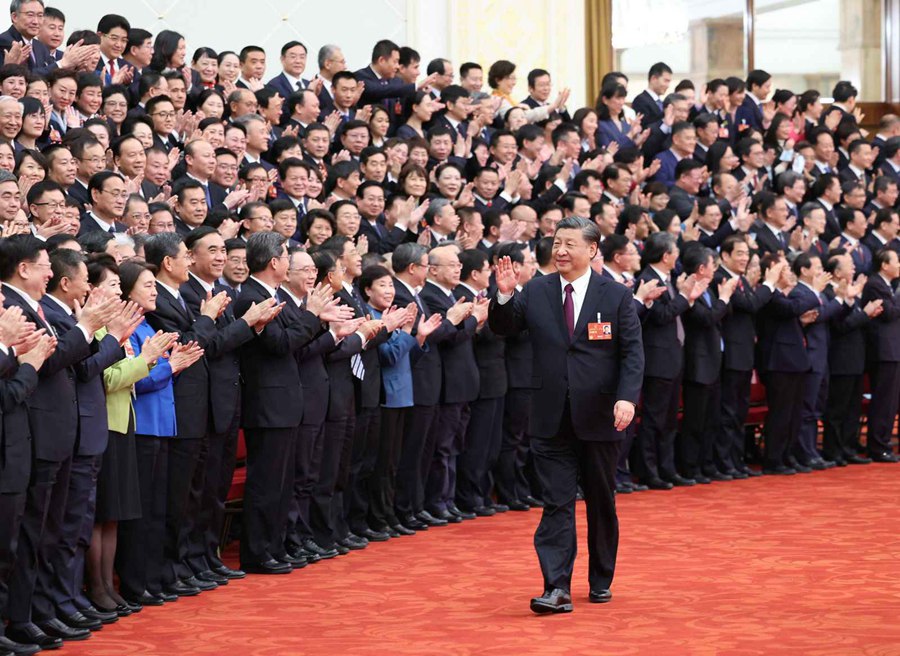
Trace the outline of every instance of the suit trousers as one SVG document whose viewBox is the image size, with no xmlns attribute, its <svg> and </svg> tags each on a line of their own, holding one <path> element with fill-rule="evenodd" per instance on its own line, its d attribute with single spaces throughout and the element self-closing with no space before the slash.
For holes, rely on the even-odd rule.
<svg viewBox="0 0 900 656">
<path fill-rule="evenodd" d="M 521 500 L 528 496 L 536 496 L 530 486 L 526 472 L 526 467 L 529 456 L 529 438 L 528 434 L 531 390 L 522 388 L 512 388 L 508 390 L 504 403 L 501 444 L 497 462 L 494 470 L 497 498 L 500 503 Z"/>
<path fill-rule="evenodd" d="M 245 488 L 240 547 L 240 563 L 247 565 L 258 564 L 271 559 L 283 551 L 283 537 L 286 519 L 286 505 L 283 501 L 283 492 L 286 480 L 291 480 L 294 463 L 292 459 L 296 427 L 276 428 L 246 428 L 245 435 L 247 450 L 247 478 Z"/>
<path fill-rule="evenodd" d="M 713 416 L 718 409 L 715 407 L 718 396 L 716 389 L 718 383 L 702 384 L 686 380 L 683 385 L 683 414 L 680 432 L 677 439 L 679 468 L 682 475 L 692 479 L 708 468 L 712 460 L 713 432 L 716 422 Z"/>
<path fill-rule="evenodd" d="M 770 468 L 785 465 L 787 456 L 791 453 L 798 436 L 801 423 L 804 373 L 784 372 L 768 372 L 763 379 L 766 389 L 768 410 L 765 422 L 765 440 L 764 467 Z"/>
<path fill-rule="evenodd" d="M 457 486 L 456 501 L 461 508 L 469 509 L 490 504 L 491 480 L 490 473 L 499 451 L 498 435 L 502 438 L 503 397 L 488 399 L 479 399 L 469 404 L 469 420 L 466 429 L 465 447 L 457 459 Z"/>
<path fill-rule="evenodd" d="M 745 466 L 745 423 L 749 410 L 752 376 L 752 371 L 738 371 L 723 369 L 721 376 L 720 431 L 721 439 L 716 441 L 715 459 L 718 467 L 724 471 Z"/>
<path fill-rule="evenodd" d="M 793 450 L 794 457 L 803 464 L 820 457 L 817 447 L 818 429 L 818 421 L 822 416 L 827 395 L 828 377 L 823 373 L 809 372 L 804 376 L 801 421 L 801 425 L 797 442 Z"/>
<path fill-rule="evenodd" d="M 868 412 L 867 450 L 870 455 L 877 455 L 884 452 L 892 452 L 892 438 L 894 425 L 898 410 L 898 402 L 900 395 L 900 362 L 877 362 L 870 373 L 872 397 Z"/>
<path fill-rule="evenodd" d="M 617 483 L 629 483 L 633 481 L 632 470 L 628 462 L 638 456 L 632 454 L 632 447 L 635 441 L 637 434 L 637 425 L 633 421 L 624 431 L 625 436 L 621 444 L 617 465 L 616 476 Z"/>
<path fill-rule="evenodd" d="M 10 624 L 52 619 L 56 615 L 49 587 L 51 578 L 50 559 L 56 557 L 55 553 L 63 533 L 63 524 L 71 467 L 71 457 L 61 462 L 34 459 L 30 483 L 27 491 L 26 504 L 19 535 L 16 566 L 13 570 L 10 582 L 8 613 Z"/>
<path fill-rule="evenodd" d="M 192 498 L 192 490 L 196 472 L 206 464 L 200 461 L 204 451 L 204 443 L 208 438 L 173 438 L 169 444 L 169 451 L 166 505 L 166 537 L 164 545 L 164 553 L 165 565 L 163 573 L 163 585 L 172 585 L 180 579 L 189 578 L 193 573 L 186 565 L 188 550 L 188 539 L 195 516 L 199 509 L 199 498 Z"/>
<path fill-rule="evenodd" d="M 313 533 L 310 524 L 310 506 L 314 487 L 318 480 L 318 462 L 315 458 L 316 453 L 321 458 L 325 426 L 324 422 L 319 424 L 302 424 L 298 427 L 296 441 L 292 498 L 287 517 L 286 543 L 294 547 L 300 547 L 305 539 L 312 539 Z"/>
<path fill-rule="evenodd" d="M 240 410 L 236 411 L 228 428 L 222 433 L 211 432 L 206 442 L 205 465 L 198 469 L 191 492 L 192 496 L 199 496 L 199 510 L 188 540 L 188 552 L 187 563 L 193 573 L 199 573 L 221 564 L 219 550 L 225 518 L 225 505 L 234 474 L 240 421 Z"/>
<path fill-rule="evenodd" d="M 351 532 L 358 534 L 369 528 L 368 521 L 371 487 L 379 452 L 381 413 L 381 407 L 361 408 L 357 411 L 353 441 L 349 484 L 344 496 L 344 512 Z"/>
<path fill-rule="evenodd" d="M 620 443 L 615 441 L 580 441 L 572 430 L 570 413 L 567 406 L 558 435 L 554 438 L 532 438 L 531 445 L 536 471 L 542 485 L 544 506 L 540 522 L 534 536 L 534 542 L 541 568 L 545 590 L 556 588 L 570 590 L 571 580 L 577 548 L 575 511 L 577 488 L 580 480 L 585 499 L 588 529 L 587 535 L 589 558 L 588 576 L 591 590 L 608 589 L 613 581 L 619 536 L 615 500 L 615 473 Z"/>
<path fill-rule="evenodd" d="M 439 406 L 437 418 L 431 429 L 433 449 L 430 454 L 427 450 L 423 455 L 423 471 L 427 472 L 425 491 L 424 509 L 430 512 L 440 514 L 446 511 L 446 495 L 450 485 L 449 480 L 451 475 L 455 473 L 451 460 L 456 450 L 454 443 L 458 439 L 458 434 L 463 417 L 464 403 L 444 404 Z"/>
<path fill-rule="evenodd" d="M 424 498 L 424 484 L 428 469 L 423 470 L 423 456 L 432 425 L 436 419 L 438 406 L 416 405 L 406 415 L 397 473 L 395 508 L 397 515 L 402 519 L 423 510 Z"/>
<path fill-rule="evenodd" d="M 141 518 L 118 522 L 118 539 L 115 563 L 120 582 L 120 593 L 127 598 L 137 599 L 146 591 L 158 594 L 162 589 L 161 575 L 164 562 L 164 543 L 166 536 L 166 499 L 169 443 L 173 439 L 137 434 L 135 439 L 141 506 Z"/>
<path fill-rule="evenodd" d="M 862 411 L 863 375 L 854 376 L 832 375 L 829 380 L 827 401 L 824 414 L 823 455 L 827 460 L 843 459 L 857 454 L 855 448 L 860 432 L 860 419 Z"/>
<path fill-rule="evenodd" d="M 397 478 L 397 470 L 403 438 L 403 429 L 411 408 L 393 408 L 381 407 L 379 449 L 374 471 L 370 481 L 368 492 L 369 503 L 368 524 L 376 530 L 382 530 L 399 522 L 394 509 L 395 501 L 395 482 Z"/>
<path fill-rule="evenodd" d="M 355 412 L 350 417 L 341 445 L 340 461 L 335 482 L 331 510 L 334 539 L 339 540 L 346 538 L 350 532 L 346 511 L 346 499 L 350 493 L 352 482 L 352 465 L 354 449 L 354 439 L 356 431 L 357 416 Z"/>
<path fill-rule="evenodd" d="M 17 554 L 20 529 L 25 511 L 27 492 L 19 493 L 0 493 L 0 613 L 5 614 L 8 607 L 10 579 L 17 563 Z M 0 636 L 4 636 L 4 622 L 0 621 Z"/>
<path fill-rule="evenodd" d="M 340 474 L 341 460 L 352 439 L 354 424 L 353 415 L 337 419 L 327 419 L 324 428 L 324 437 L 317 460 L 319 464 L 319 475 L 313 490 L 310 511 L 310 525 L 315 540 L 322 548 L 331 548 L 340 537 L 336 523 L 336 488 Z"/>
<path fill-rule="evenodd" d="M 51 578 L 47 585 L 57 614 L 71 614 L 90 604 L 82 591 L 84 579 L 84 559 L 91 540 L 95 514 L 97 481 L 102 461 L 102 455 L 75 455 L 72 460 L 68 492 L 63 520 L 61 539 L 50 560 Z"/>
<path fill-rule="evenodd" d="M 638 477 L 643 480 L 655 478 L 671 479 L 675 473 L 675 440 L 677 428 L 677 416 L 680 396 L 681 382 L 680 377 L 673 379 L 666 379 L 654 377 L 645 377 L 642 392 L 641 422 L 638 434 L 638 442 L 641 456 Z"/>
</svg>

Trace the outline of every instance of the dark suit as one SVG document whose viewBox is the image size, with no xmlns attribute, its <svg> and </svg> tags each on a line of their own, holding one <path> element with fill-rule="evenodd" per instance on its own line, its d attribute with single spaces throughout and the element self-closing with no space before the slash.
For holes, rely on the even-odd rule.
<svg viewBox="0 0 900 656">
<path fill-rule="evenodd" d="M 618 525 L 615 509 L 615 471 L 619 444 L 624 434 L 614 429 L 613 409 L 616 401 L 638 402 L 642 380 L 643 358 L 638 321 L 630 292 L 590 271 L 585 297 L 575 322 L 573 336 L 569 336 L 563 312 L 563 284 L 558 273 L 533 280 L 504 304 L 492 300 L 488 323 L 497 335 L 511 336 L 527 329 L 535 343 L 542 346 L 534 352 L 535 373 L 530 411 L 533 455 L 537 474 L 543 487 L 544 513 L 534 538 L 543 575 L 545 591 L 558 587 L 569 591 L 576 550 L 575 503 L 579 473 L 587 508 L 589 540 L 589 582 L 592 590 L 608 589 L 613 579 L 618 541 Z M 589 340 L 588 325 L 599 313 L 611 326 L 611 340 Z"/>
<path fill-rule="evenodd" d="M 79 328 L 59 336 L 56 349 L 40 369 L 37 387 L 27 400 L 29 421 L 32 437 L 32 470 L 21 527 L 16 557 L 16 565 L 10 578 L 8 616 L 11 624 L 52 619 L 56 613 L 47 583 L 51 577 L 51 559 L 55 559 L 62 538 L 66 496 L 68 492 L 71 465 L 77 439 L 78 421 L 75 364 L 90 355 L 90 343 Z M 50 324 L 42 319 L 25 298 L 4 284 L 5 307 L 19 306 L 27 320 L 52 332 Z"/>
<path fill-rule="evenodd" d="M 32 56 L 26 60 L 25 65 L 33 74 L 45 77 L 52 70 L 57 67 L 57 59 L 50 53 L 48 48 L 36 38 L 31 40 L 32 50 Z M 9 29 L 0 35 L 0 50 L 7 51 L 11 48 L 13 42 L 24 42 L 24 38 L 12 24 Z"/>
<path fill-rule="evenodd" d="M 477 324 L 475 317 L 469 317 L 454 327 L 446 318 L 447 311 L 457 301 L 432 282 L 427 281 L 420 295 L 430 313 L 437 313 L 444 317 L 441 328 L 433 334 L 429 343 L 437 346 L 442 372 L 440 404 L 436 421 L 432 426 L 422 463 L 428 468 L 425 487 L 425 509 L 432 513 L 443 514 L 455 497 L 456 471 L 456 459 L 460 452 L 461 440 L 467 425 L 467 404 L 477 398 L 479 387 L 479 373 L 472 346 Z"/>
<path fill-rule="evenodd" d="M 395 226 L 389 230 L 384 224 L 383 217 L 380 215 L 374 226 L 367 218 L 363 217 L 360 222 L 359 230 L 356 236 L 364 235 L 368 238 L 369 248 L 369 252 L 384 254 L 392 252 L 401 243 L 405 240 L 407 232 Z"/>
<path fill-rule="evenodd" d="M 415 84 L 406 84 L 398 77 L 389 79 L 381 78 L 380 80 L 370 65 L 353 73 L 356 79 L 363 82 L 364 90 L 358 104 L 362 106 L 369 104 L 376 104 L 383 105 L 388 111 L 391 121 L 391 134 L 395 133 L 401 122 L 402 113 L 402 100 L 413 96 L 417 90 Z"/>
<path fill-rule="evenodd" d="M 300 82 L 300 88 L 293 86 L 286 76 L 284 72 L 281 73 L 267 82 L 265 86 L 269 87 L 278 91 L 281 96 L 286 101 L 290 95 L 302 89 L 306 89 L 309 85 L 309 81 L 301 79 Z"/>
<path fill-rule="evenodd" d="M 81 221 L 78 233 L 78 236 L 90 232 L 101 232 L 105 230 L 96 222 L 91 213 L 87 213 L 81 216 Z M 115 233 L 125 233 L 127 230 L 127 226 L 119 222 L 115 222 L 112 226 Z"/>
<path fill-rule="evenodd" d="M 738 140 L 742 137 L 742 133 L 750 128 L 763 132 L 763 118 L 761 108 L 757 101 L 753 98 L 748 90 L 741 105 L 737 109 L 735 115 L 735 121 L 737 133 L 736 136 Z"/>
<path fill-rule="evenodd" d="M 785 232 L 780 232 L 781 238 L 780 240 L 767 225 L 764 224 L 755 230 L 755 240 L 759 254 L 762 255 L 766 253 L 776 253 L 780 251 L 786 254 L 789 250 L 789 237 Z"/>
<path fill-rule="evenodd" d="M 240 347 L 254 338 L 254 332 L 245 321 L 235 318 L 232 305 L 230 304 L 215 322 L 217 330 L 205 347 L 205 357 L 208 367 L 209 403 L 208 429 L 202 439 L 200 452 L 188 498 L 188 508 L 185 514 L 187 541 L 186 563 L 193 573 L 200 573 L 218 565 L 220 561 L 218 555 L 219 541 L 225 514 L 225 502 L 233 477 L 240 420 L 241 389 L 240 384 Z M 200 315 L 201 303 L 207 298 L 207 292 L 196 278 L 192 276 L 179 290 L 189 310 L 196 316 Z M 227 292 L 234 302 L 235 292 L 216 282 L 211 293 Z"/>
<path fill-rule="evenodd" d="M 641 421 L 638 436 L 639 457 L 637 474 L 641 479 L 650 480 L 657 478 L 669 479 L 675 476 L 675 437 L 682 376 L 684 331 L 682 315 L 689 309 L 688 299 L 670 287 L 670 291 L 654 301 L 641 326 L 643 339 L 645 360 Z M 649 266 L 641 274 L 636 282 L 656 280 L 662 286 L 663 280 Z"/>
<path fill-rule="evenodd" d="M 79 414 L 77 446 L 73 459 L 59 545 L 51 560 L 52 576 L 41 585 L 48 590 L 57 613 L 70 614 L 90 603 L 82 592 L 81 582 L 84 576 L 84 556 L 90 544 L 95 512 L 97 478 L 109 435 L 107 417 L 106 399 L 102 374 L 107 367 L 126 356 L 115 337 L 107 334 L 100 340 L 92 340 L 91 355 L 75 365 L 76 387 Z M 57 303 L 45 296 L 41 303 L 45 316 L 58 335 L 64 335 L 75 328 L 77 320 Z"/>
<path fill-rule="evenodd" d="M 866 244 L 859 241 L 854 249 L 850 253 L 852 259 L 854 263 L 857 274 L 868 274 L 872 267 L 872 252 Z M 839 243 L 840 247 L 844 247 L 848 244 L 848 240 L 842 236 Z"/>
<path fill-rule="evenodd" d="M 662 119 L 664 115 L 664 111 L 661 105 L 661 101 L 657 101 L 652 98 L 646 89 L 635 98 L 631 105 L 634 111 L 643 115 L 642 123 L 642 127 L 645 128 L 651 124 Z"/>
<path fill-rule="evenodd" d="M 862 304 L 879 299 L 883 301 L 883 312 L 868 323 L 867 340 L 867 357 L 872 393 L 872 398 L 868 413 L 868 428 L 867 443 L 869 453 L 873 455 L 892 451 L 891 442 L 900 394 L 900 297 L 878 272 L 869 278 L 863 290 Z"/>
<path fill-rule="evenodd" d="M 729 312 L 722 319 L 721 332 L 724 343 L 724 352 L 722 360 L 720 418 L 720 439 L 716 440 L 715 449 L 716 464 L 725 472 L 732 469 L 743 470 L 746 466 L 744 460 L 745 431 L 744 426 L 749 407 L 756 338 L 756 318 L 761 309 L 770 301 L 773 291 L 766 284 L 753 289 L 747 279 L 741 276 L 740 283 L 732 295 Z M 714 276 L 712 286 L 717 288 L 720 283 L 733 276 L 720 267 Z"/>
</svg>

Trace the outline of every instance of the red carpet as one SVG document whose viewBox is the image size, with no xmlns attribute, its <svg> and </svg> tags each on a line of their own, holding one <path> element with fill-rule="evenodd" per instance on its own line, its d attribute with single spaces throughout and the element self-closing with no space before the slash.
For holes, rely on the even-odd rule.
<svg viewBox="0 0 900 656">
<path fill-rule="evenodd" d="M 66 643 L 64 654 L 102 656 L 196 654 L 280 656 L 302 654 L 351 655 L 423 654 L 470 655 L 642 654 L 817 655 L 900 655 L 900 465 L 871 465 L 789 477 L 770 477 L 619 497 L 622 542 L 612 604 L 594 605 L 587 603 L 586 548 L 578 559 L 573 587 L 575 612 L 566 616 L 536 617 L 528 609 L 529 598 L 542 590 L 531 538 L 540 512 L 508 513 L 393 540 L 283 576 L 249 578 L 212 592 L 140 613 L 107 627 L 84 643 Z"/>
</svg>

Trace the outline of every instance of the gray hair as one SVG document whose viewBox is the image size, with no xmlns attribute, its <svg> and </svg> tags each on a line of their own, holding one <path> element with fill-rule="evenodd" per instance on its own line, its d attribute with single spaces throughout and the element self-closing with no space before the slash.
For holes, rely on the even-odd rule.
<svg viewBox="0 0 900 656">
<path fill-rule="evenodd" d="M 570 229 L 580 230 L 585 241 L 589 243 L 594 243 L 599 247 L 601 239 L 601 233 L 598 226 L 594 222 L 584 218 L 573 216 L 560 220 L 555 229 L 554 235 L 564 229 Z"/>
<path fill-rule="evenodd" d="M 248 128 L 250 123 L 257 122 L 265 124 L 266 120 L 261 115 L 254 113 L 249 113 L 236 118 L 232 121 L 236 124 L 241 125 L 246 129 Z"/>
<path fill-rule="evenodd" d="M 338 46 L 331 44 L 326 44 L 319 49 L 317 57 L 317 62 L 320 69 L 324 68 L 327 61 L 332 57 L 334 53 L 340 49 Z"/>
<path fill-rule="evenodd" d="M 26 4 L 28 2 L 37 2 L 43 7 L 45 6 L 43 0 L 12 0 L 10 6 L 10 13 L 18 13 L 21 9 L 22 5 Z"/>
<path fill-rule="evenodd" d="M 282 235 L 274 232 L 261 232 L 252 234 L 247 241 L 246 255 L 249 272 L 252 274 L 265 270 L 273 258 L 280 257 L 286 240 Z"/>
<path fill-rule="evenodd" d="M 392 265 L 396 273 L 400 273 L 406 271 L 411 264 L 420 263 L 422 256 L 428 254 L 428 249 L 423 245 L 413 242 L 406 242 L 397 246 L 393 252 L 392 260 Z"/>
<path fill-rule="evenodd" d="M 165 257 L 176 257 L 183 242 L 183 237 L 175 232 L 163 232 L 152 235 L 148 238 L 144 245 L 144 258 L 146 262 L 160 268 Z"/>
<path fill-rule="evenodd" d="M 431 201 L 424 215 L 426 222 L 429 226 L 434 224 L 434 220 L 446 206 L 450 205 L 450 200 L 443 198 L 439 198 L 431 200 Z"/>
<path fill-rule="evenodd" d="M 16 103 L 18 111 L 20 115 L 24 115 L 24 106 L 20 103 L 18 99 L 8 95 L 2 95 L 0 98 L 0 104 L 5 102 L 9 102 Z"/>
<path fill-rule="evenodd" d="M 18 183 L 18 179 L 13 173 L 3 169 L 0 169 L 0 183 L 9 182 L 13 182 Z"/>
</svg>

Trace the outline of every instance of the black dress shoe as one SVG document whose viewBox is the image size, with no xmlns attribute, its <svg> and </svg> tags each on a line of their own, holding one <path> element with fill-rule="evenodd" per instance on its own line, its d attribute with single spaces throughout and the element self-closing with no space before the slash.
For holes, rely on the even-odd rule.
<svg viewBox="0 0 900 656">
<path fill-rule="evenodd" d="M 229 580 L 228 577 L 221 575 L 210 570 L 206 570 L 195 575 L 195 578 L 202 582 L 204 581 L 213 583 L 217 585 L 227 585 Z"/>
<path fill-rule="evenodd" d="M 179 599 L 178 595 L 169 593 L 161 590 L 160 592 L 156 593 L 149 593 L 158 599 L 161 599 L 165 603 L 170 603 L 175 602 Z"/>
<path fill-rule="evenodd" d="M 279 574 L 288 574 L 294 569 L 288 564 L 274 559 L 270 559 L 261 563 L 249 564 L 241 563 L 241 569 L 247 573 L 256 574 L 272 575 Z"/>
<path fill-rule="evenodd" d="M 36 645 L 42 650 L 58 649 L 64 644 L 61 638 L 50 636 L 32 622 L 20 624 L 9 624 L 6 629 L 6 637 L 12 641 L 18 643 Z"/>
<path fill-rule="evenodd" d="M 600 590 L 590 590 L 589 595 L 589 601 L 592 603 L 606 603 L 612 600 L 612 595 L 609 589 L 602 589 Z"/>
<path fill-rule="evenodd" d="M 80 611 L 86 618 L 99 620 L 103 624 L 110 624 L 118 621 L 118 614 L 114 612 L 101 611 L 92 606 Z"/>
<path fill-rule="evenodd" d="M 531 508 L 527 503 L 517 500 L 512 500 L 506 504 L 511 511 L 529 511 Z"/>
<path fill-rule="evenodd" d="M 165 602 L 165 600 L 146 591 L 141 596 L 135 599 L 125 597 L 126 603 L 134 605 L 149 606 L 162 606 Z"/>
<path fill-rule="evenodd" d="M 246 577 L 246 573 L 241 570 L 237 570 L 230 568 L 223 564 L 211 568 L 211 571 L 230 580 L 242 579 Z"/>
<path fill-rule="evenodd" d="M 674 487 L 672 483 L 663 480 L 658 478 L 647 479 L 646 484 L 650 489 L 655 490 L 670 490 Z"/>
<path fill-rule="evenodd" d="M 302 554 L 296 553 L 288 553 L 286 552 L 275 557 L 274 559 L 280 562 L 291 566 L 292 570 L 301 569 L 307 565 L 308 563 L 307 559 Z"/>
<path fill-rule="evenodd" d="M 867 464 L 871 464 L 872 460 L 867 457 L 855 455 L 850 455 L 845 459 L 848 464 L 862 465 Z"/>
<path fill-rule="evenodd" d="M 616 485 L 616 494 L 629 494 L 633 492 L 633 486 L 621 483 Z"/>
<path fill-rule="evenodd" d="M 838 457 L 838 458 L 831 459 L 835 466 L 840 467 L 846 467 L 848 464 L 847 460 L 842 457 Z"/>
<path fill-rule="evenodd" d="M 560 613 L 572 612 L 573 608 L 569 592 L 558 588 L 550 591 L 546 591 L 543 595 L 532 599 L 530 603 L 530 607 L 533 612 L 537 614 Z"/>
<path fill-rule="evenodd" d="M 631 487 L 634 492 L 639 492 L 648 491 L 650 488 L 646 485 L 639 483 L 633 483 L 632 482 Z"/>
<path fill-rule="evenodd" d="M 401 537 L 401 534 L 393 529 L 393 528 L 389 526 L 389 527 L 380 532 L 384 533 L 390 537 L 388 538 L 396 538 Z"/>
<path fill-rule="evenodd" d="M 506 512 L 510 509 L 507 505 L 499 503 L 494 503 L 488 506 L 498 513 L 502 513 Z"/>
<path fill-rule="evenodd" d="M 69 627 L 57 618 L 48 620 L 39 622 L 33 622 L 38 629 L 51 638 L 57 638 L 66 641 L 79 641 L 88 639 L 92 633 L 87 629 L 77 629 Z"/>
<path fill-rule="evenodd" d="M 714 481 L 730 481 L 734 479 L 730 474 L 721 472 L 717 470 L 708 474 L 704 474 Z"/>
<path fill-rule="evenodd" d="M 143 609 L 143 605 L 135 603 L 128 602 L 126 601 L 125 605 L 127 609 L 131 611 L 131 613 L 140 613 Z"/>
<path fill-rule="evenodd" d="M 350 535 L 338 541 L 337 540 L 337 544 L 346 548 L 350 550 L 360 550 L 365 549 L 368 545 L 367 541 L 364 543 L 352 535 Z"/>
<path fill-rule="evenodd" d="M 410 530 L 416 531 L 424 531 L 428 529 L 428 526 L 420 521 L 414 516 L 410 515 L 401 519 L 400 521 L 403 526 Z"/>
<path fill-rule="evenodd" d="M 521 500 L 528 504 L 534 508 L 544 508 L 544 502 L 534 497 L 529 495 Z"/>
<path fill-rule="evenodd" d="M 339 555 L 344 555 L 348 554 L 351 550 L 346 546 L 337 542 L 333 548 L 337 553 Z"/>
<path fill-rule="evenodd" d="M 870 457 L 873 462 L 882 463 L 898 463 L 898 458 L 893 453 L 889 452 L 874 453 Z"/>
<path fill-rule="evenodd" d="M 71 628 L 80 629 L 86 629 L 91 631 L 95 631 L 101 629 L 103 625 L 101 621 L 87 617 L 80 612 L 76 611 L 77 612 L 67 615 L 60 615 L 58 618 L 65 624 Z"/>
<path fill-rule="evenodd" d="M 333 548 L 324 548 L 320 546 L 312 539 L 307 539 L 303 541 L 303 549 L 318 556 L 320 560 L 330 559 L 339 555 L 337 550 Z"/>
<path fill-rule="evenodd" d="M 203 592 L 212 590 L 217 588 L 218 584 L 212 581 L 200 580 L 195 575 L 182 580 L 184 585 L 198 589 Z"/>
<path fill-rule="evenodd" d="M 415 535 L 416 531 L 408 528 L 401 523 L 399 523 L 389 527 L 400 536 L 408 536 Z"/>
<path fill-rule="evenodd" d="M 25 643 L 25 644 L 14 641 L 5 636 L 0 636 L 0 653 L 14 654 L 19 655 L 29 655 L 37 653 L 41 651 L 41 647 L 32 643 Z"/>
<path fill-rule="evenodd" d="M 827 468 L 824 462 L 817 459 L 813 459 L 808 462 L 807 466 L 814 470 L 819 471 L 823 471 Z"/>
<path fill-rule="evenodd" d="M 374 530 L 370 528 L 356 534 L 366 539 L 370 542 L 384 542 L 389 540 L 391 536 L 390 534 L 383 532 Z"/>
<path fill-rule="evenodd" d="M 445 526 L 449 523 L 445 520 L 441 519 L 435 517 L 427 511 L 424 510 L 416 514 L 416 518 L 421 522 L 431 527 L 436 527 Z"/>
<path fill-rule="evenodd" d="M 131 608 L 127 603 L 123 604 L 116 605 L 116 612 L 119 617 L 128 617 L 134 613 Z"/>
<path fill-rule="evenodd" d="M 450 513 L 459 517 L 464 520 L 471 520 L 476 518 L 476 515 L 474 513 L 460 509 L 456 504 L 449 504 L 447 508 Z"/>
<path fill-rule="evenodd" d="M 734 480 L 743 480 L 749 478 L 749 475 L 742 471 L 736 469 L 733 469 L 722 472 L 729 477 Z"/>
<path fill-rule="evenodd" d="M 682 476 L 678 474 L 674 474 L 668 481 L 675 486 L 683 487 L 692 486 L 696 485 L 698 481 L 692 478 L 687 478 Z"/>
<path fill-rule="evenodd" d="M 762 470 L 763 474 L 770 475 L 793 475 L 797 473 L 795 469 L 788 467 L 784 465 L 778 465 L 774 467 L 767 467 Z"/>
<path fill-rule="evenodd" d="M 487 506 L 478 506 L 472 509 L 476 516 L 481 517 L 487 517 L 496 515 L 496 511 L 492 508 Z"/>
<path fill-rule="evenodd" d="M 713 479 L 703 474 L 698 474 L 692 478 L 686 480 L 693 480 L 697 484 L 711 484 Z"/>
<path fill-rule="evenodd" d="M 738 470 L 746 474 L 750 477 L 759 477 L 763 475 L 763 472 L 749 467 L 745 465 Z"/>
<path fill-rule="evenodd" d="M 201 590 L 200 588 L 189 585 L 179 580 L 174 583 L 165 586 L 163 591 L 168 594 L 180 597 L 193 596 L 200 594 Z"/>
</svg>

